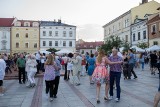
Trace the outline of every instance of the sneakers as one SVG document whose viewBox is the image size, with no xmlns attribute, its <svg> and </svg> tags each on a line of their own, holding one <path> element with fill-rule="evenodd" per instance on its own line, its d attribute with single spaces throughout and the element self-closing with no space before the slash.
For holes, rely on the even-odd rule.
<svg viewBox="0 0 160 107">
<path fill-rule="evenodd" d="M 4 96 L 4 94 L 0 94 L 0 97 Z"/>
<path fill-rule="evenodd" d="M 118 102 L 121 100 L 118 98 L 116 98 L 115 101 Z"/>
<path fill-rule="evenodd" d="M 53 100 L 53 98 L 50 98 L 50 102 L 54 101 Z"/>
<path fill-rule="evenodd" d="M 113 98 L 113 96 L 111 96 L 110 95 L 109 100 L 112 100 Z"/>
</svg>

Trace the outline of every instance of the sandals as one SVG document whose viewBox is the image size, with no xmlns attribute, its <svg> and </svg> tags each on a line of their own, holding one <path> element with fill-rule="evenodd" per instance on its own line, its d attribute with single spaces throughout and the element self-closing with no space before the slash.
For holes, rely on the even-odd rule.
<svg viewBox="0 0 160 107">
<path fill-rule="evenodd" d="M 109 98 L 105 96 L 104 99 L 105 101 L 109 100 Z"/>
</svg>

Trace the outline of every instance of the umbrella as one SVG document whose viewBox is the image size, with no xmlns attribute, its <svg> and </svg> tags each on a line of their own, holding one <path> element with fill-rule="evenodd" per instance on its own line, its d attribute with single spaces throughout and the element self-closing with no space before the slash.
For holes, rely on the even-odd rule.
<svg viewBox="0 0 160 107">
<path fill-rule="evenodd" d="M 131 49 L 133 48 L 137 51 L 135 52 L 145 52 L 145 50 L 140 48 L 136 46 L 132 46 Z"/>
<path fill-rule="evenodd" d="M 160 47 L 158 45 L 154 45 L 149 48 L 146 50 L 149 51 L 160 50 Z"/>
<path fill-rule="evenodd" d="M 72 52 L 66 49 L 62 49 L 59 51 L 54 53 L 59 54 L 65 54 L 72 53 Z"/>
</svg>

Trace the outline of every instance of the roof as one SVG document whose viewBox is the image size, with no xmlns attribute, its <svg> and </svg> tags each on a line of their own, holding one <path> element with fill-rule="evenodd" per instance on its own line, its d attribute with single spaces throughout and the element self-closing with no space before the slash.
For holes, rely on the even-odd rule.
<svg viewBox="0 0 160 107">
<path fill-rule="evenodd" d="M 108 23 L 103 26 L 103 28 L 115 22 L 121 18 L 122 18 L 131 12 L 131 10 L 130 10 L 126 12 L 114 19 Z"/>
<path fill-rule="evenodd" d="M 0 18 L 0 27 L 11 27 L 15 18 Z"/>
<path fill-rule="evenodd" d="M 40 24 L 40 26 L 62 26 L 71 27 L 75 27 L 77 26 L 69 25 L 64 23 L 53 21 L 41 21 Z"/>
<path fill-rule="evenodd" d="M 147 22 L 147 24 L 153 23 L 154 22 L 160 20 L 160 18 L 159 14 L 157 15 Z"/>
<path fill-rule="evenodd" d="M 33 22 L 37 22 L 39 21 L 29 20 L 16 20 L 20 22 L 21 22 L 21 26 L 24 26 L 24 22 L 30 22 L 30 26 L 32 26 Z"/>
<path fill-rule="evenodd" d="M 98 41 L 96 42 L 84 42 L 80 44 L 77 44 L 76 47 L 77 50 L 82 49 L 96 49 L 97 46 L 100 46 L 104 44 L 104 42 L 102 41 Z"/>
</svg>

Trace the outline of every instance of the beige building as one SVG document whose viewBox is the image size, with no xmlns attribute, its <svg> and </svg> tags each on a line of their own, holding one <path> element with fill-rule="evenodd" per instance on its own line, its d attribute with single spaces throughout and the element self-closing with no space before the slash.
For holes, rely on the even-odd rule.
<svg viewBox="0 0 160 107">
<path fill-rule="evenodd" d="M 17 20 L 14 24 L 11 29 L 11 51 L 12 55 L 14 53 L 25 52 L 29 53 L 33 53 L 39 50 L 39 22 L 35 21 L 23 20 Z"/>
<path fill-rule="evenodd" d="M 142 2 L 139 6 L 132 8 L 128 11 L 116 18 L 110 22 L 106 24 L 103 26 L 104 30 L 104 41 L 106 41 L 107 37 L 114 35 L 114 36 L 118 36 L 122 39 L 132 44 L 131 42 L 132 40 L 132 38 L 131 33 L 132 35 L 131 28 L 131 24 L 133 24 L 135 19 L 138 18 L 139 18 L 143 19 L 146 14 L 153 14 L 158 12 L 157 8 L 160 6 L 160 4 L 157 2 L 153 0 L 149 2 L 147 1 L 149 0 L 142 0 Z"/>
</svg>

